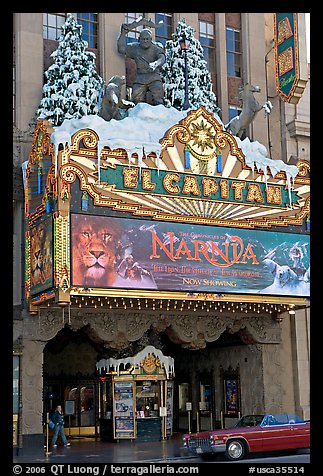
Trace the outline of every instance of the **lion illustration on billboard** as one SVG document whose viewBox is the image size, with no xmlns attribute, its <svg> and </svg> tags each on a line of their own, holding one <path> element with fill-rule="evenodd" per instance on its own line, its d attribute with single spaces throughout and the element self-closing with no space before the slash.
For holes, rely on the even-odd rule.
<svg viewBox="0 0 323 476">
<path fill-rule="evenodd" d="M 116 246 L 121 235 L 121 231 L 117 222 L 108 220 L 106 217 L 92 216 L 74 215 L 72 223 L 72 277 L 74 285 L 104 287 L 113 285 L 116 277 L 115 265 L 116 259 Z"/>
</svg>

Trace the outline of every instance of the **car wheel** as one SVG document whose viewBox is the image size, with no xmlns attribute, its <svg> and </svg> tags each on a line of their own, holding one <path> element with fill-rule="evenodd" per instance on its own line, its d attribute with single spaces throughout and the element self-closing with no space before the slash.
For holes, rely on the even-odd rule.
<svg viewBox="0 0 323 476">
<path fill-rule="evenodd" d="M 239 460 L 243 458 L 245 454 L 245 446 L 243 442 L 239 440 L 232 440 L 227 444 L 226 453 L 226 457 L 228 460 L 235 461 Z"/>
</svg>

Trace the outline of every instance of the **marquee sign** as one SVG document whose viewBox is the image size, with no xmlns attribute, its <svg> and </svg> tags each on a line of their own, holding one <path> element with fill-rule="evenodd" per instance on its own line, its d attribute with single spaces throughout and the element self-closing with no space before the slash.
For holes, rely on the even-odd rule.
<svg viewBox="0 0 323 476">
<path fill-rule="evenodd" d="M 77 131 L 71 138 L 71 146 L 56 160 L 62 160 L 60 168 L 61 195 L 69 199 L 71 185 L 79 182 L 85 200 L 92 199 L 94 206 L 101 206 L 153 219 L 248 228 L 297 225 L 301 225 L 309 212 L 309 162 L 301 161 L 295 166 L 266 158 L 257 151 L 250 150 L 249 157 L 245 156 L 234 137 L 223 129 L 221 124 L 202 106 L 196 110 L 190 111 L 185 119 L 168 129 L 160 141 L 161 155 L 146 152 L 144 156 L 128 153 L 122 148 L 112 149 L 106 140 L 107 146 L 103 147 L 104 141 L 94 132 L 89 129 Z M 221 172 L 218 165 L 221 159 Z"/>
<path fill-rule="evenodd" d="M 224 177 L 206 177 L 205 175 L 189 174 L 172 171 L 168 172 L 163 170 L 159 171 L 152 169 L 140 169 L 137 167 L 132 167 L 120 165 L 116 165 L 101 170 L 101 183 L 112 186 L 113 191 L 137 193 L 140 194 L 152 194 L 160 196 L 171 196 L 179 198 L 191 198 L 197 200 L 204 200 L 239 204 L 243 203 L 251 205 L 275 206 L 286 210 L 291 204 L 297 204 L 301 197 L 293 190 L 290 196 L 284 185 L 278 184 L 274 185 L 250 181 L 231 179 Z"/>
<path fill-rule="evenodd" d="M 243 295 L 250 298 L 267 294 L 269 299 L 303 300 L 309 296 L 308 235 L 269 232 L 271 228 L 303 225 L 310 212 L 310 163 L 301 159 L 295 166 L 267 158 L 261 147 L 240 140 L 224 130 L 219 120 L 202 106 L 183 115 L 175 125 L 170 118 L 166 129 L 162 127 L 159 141 L 144 142 L 123 140 L 122 147 L 116 139 L 111 140 L 110 123 L 97 116 L 95 130 L 85 124 L 89 118 L 82 118 L 82 128 L 72 132 L 58 128 L 50 135 L 50 126 L 40 120 L 35 131 L 34 144 L 28 163 L 26 177 L 26 295 L 32 306 L 54 298 L 63 306 L 70 302 L 70 297 L 82 293 L 123 296 L 131 288 L 133 293 L 145 291 L 145 295 L 166 296 L 178 295 L 185 299 L 205 293 L 211 296 L 224 293 L 238 300 Z M 273 266 L 285 267 L 296 282 L 288 285 L 273 281 Z M 38 253 L 40 234 L 50 244 L 51 254 Z M 103 248 L 94 253 L 83 251 L 93 240 Z M 295 245 L 297 254 L 302 255 L 302 265 L 297 264 L 289 254 Z M 122 131 L 123 121 L 118 121 L 118 132 Z"/>
<path fill-rule="evenodd" d="M 276 69 L 276 89 L 282 99 L 286 102 L 297 104 L 305 88 L 307 81 L 307 66 L 305 36 L 305 25 L 304 14 L 300 13 L 274 13 L 274 45 Z"/>
</svg>

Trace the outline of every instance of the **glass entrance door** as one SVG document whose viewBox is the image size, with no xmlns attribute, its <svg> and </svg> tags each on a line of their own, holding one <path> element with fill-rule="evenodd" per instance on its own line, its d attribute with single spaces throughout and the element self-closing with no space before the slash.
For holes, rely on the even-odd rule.
<svg viewBox="0 0 323 476">
<path fill-rule="evenodd" d="M 44 411 L 51 416 L 54 411 L 57 404 L 61 404 L 65 415 L 65 432 L 67 436 L 96 436 L 98 432 L 96 423 L 98 419 L 97 412 L 97 406 L 96 402 L 98 398 L 96 384 L 92 381 L 88 381 L 58 382 L 47 383 L 45 387 Z"/>
<path fill-rule="evenodd" d="M 94 385 L 84 385 L 80 384 L 73 386 L 66 386 L 64 390 L 64 401 L 74 401 L 74 406 L 70 406 L 74 409 L 74 414 L 68 415 L 65 417 L 67 418 L 66 425 L 71 428 L 71 434 L 75 434 L 74 428 L 78 427 L 80 434 L 91 433 L 94 431 L 95 422 Z M 93 430 L 89 428 L 93 426 Z M 65 415 L 67 413 L 65 408 Z"/>
</svg>

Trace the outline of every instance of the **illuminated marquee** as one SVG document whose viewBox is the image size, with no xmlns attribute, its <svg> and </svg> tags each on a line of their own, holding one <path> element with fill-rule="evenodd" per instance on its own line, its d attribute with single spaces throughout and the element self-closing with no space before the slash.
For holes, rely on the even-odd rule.
<svg viewBox="0 0 323 476">
<path fill-rule="evenodd" d="M 61 148 L 49 134 L 50 126 L 40 120 L 35 131 L 34 146 L 29 158 L 26 176 L 26 295 L 32 306 L 53 298 L 62 306 L 66 306 L 72 296 L 79 293 L 124 295 L 130 287 L 133 293 L 140 292 L 171 296 L 175 293 L 185 300 L 195 293 L 230 293 L 238 300 L 240 295 L 268 294 L 277 300 L 281 298 L 299 300 L 308 296 L 309 282 L 304 277 L 307 270 L 307 261 L 297 273 L 303 278 L 295 290 L 285 287 L 279 290 L 271 288 L 272 273 L 263 261 L 265 255 L 259 252 L 262 246 L 272 247 L 276 239 L 289 242 L 289 250 L 301 237 L 303 247 L 306 251 L 308 236 L 286 234 L 268 233 L 265 228 L 303 225 L 309 214 L 310 200 L 310 164 L 302 159 L 295 166 L 269 159 L 258 153 L 245 155 L 238 139 L 227 132 L 216 118 L 202 106 L 167 129 L 156 146 L 160 154 L 149 152 L 141 155 L 121 148 L 111 148 L 91 127 L 76 130 Z M 80 259 L 80 248 L 77 242 L 77 223 L 81 224 L 83 245 L 96 228 L 96 239 L 103 244 L 104 254 L 94 268 L 85 268 Z M 37 257 L 36 238 L 47 218 L 51 219 L 46 235 L 53 249 L 52 274 L 44 275 L 49 262 L 49 255 L 40 264 L 45 269 L 32 275 L 32 260 Z M 124 262 L 120 268 L 115 267 L 118 256 L 125 260 L 125 251 L 118 252 L 120 241 L 123 249 L 146 270 L 142 282 L 131 281 L 130 275 L 140 272 Z M 131 246 L 124 236 L 131 232 L 129 228 L 140 229 L 141 238 L 133 236 Z M 279 265 L 293 267 L 286 257 L 278 256 Z M 274 240 L 272 245 L 268 241 L 271 236 Z M 119 235 L 111 238 L 119 229 Z"/>
<path fill-rule="evenodd" d="M 234 137 L 223 129 L 221 124 L 202 106 L 196 110 L 190 111 L 185 119 L 171 127 L 160 141 L 161 145 L 161 155 L 149 154 L 139 158 L 136 153 L 127 155 L 125 150 L 102 147 L 102 142 L 95 132 L 89 129 L 76 132 L 71 139 L 71 147 L 62 153 L 60 170 L 61 190 L 64 197 L 68 200 L 71 186 L 79 181 L 84 203 L 91 198 L 95 206 L 101 206 L 153 219 L 248 228 L 296 225 L 301 225 L 309 212 L 309 162 L 301 161 L 295 166 L 285 165 L 286 172 L 279 168 L 283 162 L 267 159 L 263 162 L 251 153 L 248 161 Z M 196 131 L 207 131 L 208 148 L 204 147 L 204 143 L 196 140 Z M 291 177 L 287 173 L 290 168 L 297 172 Z M 219 173 L 218 166 L 220 158 L 223 170 Z"/>
</svg>

